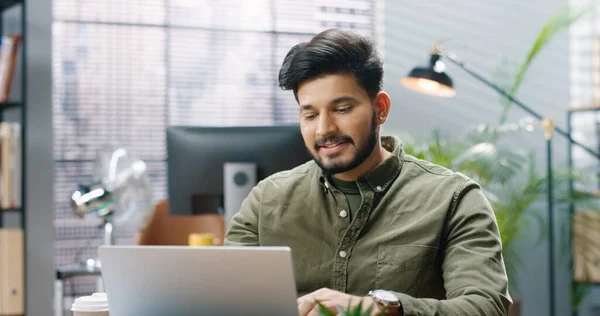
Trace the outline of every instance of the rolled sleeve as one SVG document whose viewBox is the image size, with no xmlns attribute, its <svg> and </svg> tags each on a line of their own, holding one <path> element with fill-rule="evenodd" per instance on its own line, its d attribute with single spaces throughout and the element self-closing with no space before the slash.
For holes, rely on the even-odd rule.
<svg viewBox="0 0 600 316">
<path fill-rule="evenodd" d="M 246 199 L 242 203 L 239 212 L 234 215 L 231 220 L 230 227 L 225 235 L 224 246 L 259 246 L 259 241 L 258 226 L 261 190 L 260 183 L 252 189 Z"/>
</svg>

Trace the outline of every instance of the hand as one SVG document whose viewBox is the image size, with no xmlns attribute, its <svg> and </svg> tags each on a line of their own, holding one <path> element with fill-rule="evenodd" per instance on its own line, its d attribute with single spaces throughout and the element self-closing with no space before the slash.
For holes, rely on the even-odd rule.
<svg viewBox="0 0 600 316">
<path fill-rule="evenodd" d="M 318 301 L 336 315 L 338 313 L 337 306 L 340 306 L 345 309 L 350 305 L 351 308 L 355 307 L 362 302 L 363 311 L 368 309 L 369 307 L 373 306 L 373 310 L 371 315 L 377 315 L 383 308 L 375 302 L 373 298 L 369 297 L 365 297 L 355 296 L 325 288 L 313 292 L 305 295 L 297 299 L 297 303 L 299 314 L 301 316 L 316 316 L 320 315 L 319 307 L 317 304 Z"/>
</svg>

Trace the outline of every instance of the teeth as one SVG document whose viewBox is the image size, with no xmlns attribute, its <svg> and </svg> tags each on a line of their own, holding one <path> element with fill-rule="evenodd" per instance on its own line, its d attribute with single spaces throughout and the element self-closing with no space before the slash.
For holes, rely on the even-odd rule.
<svg viewBox="0 0 600 316">
<path fill-rule="evenodd" d="M 340 144 L 335 143 L 337 144 L 334 144 L 326 145 L 327 148 L 332 148 L 337 146 Z"/>
</svg>

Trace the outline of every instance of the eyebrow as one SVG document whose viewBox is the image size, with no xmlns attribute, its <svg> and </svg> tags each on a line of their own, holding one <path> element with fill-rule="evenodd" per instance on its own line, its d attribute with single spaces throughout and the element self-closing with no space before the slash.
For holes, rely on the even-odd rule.
<svg viewBox="0 0 600 316">
<path fill-rule="evenodd" d="M 329 103 L 332 105 L 337 105 L 337 104 L 350 101 L 351 102 L 358 102 L 358 99 L 355 98 L 350 96 L 343 96 L 336 98 Z M 309 110 L 315 108 L 310 104 L 302 104 L 304 105 L 300 105 L 300 110 Z"/>
<path fill-rule="evenodd" d="M 355 98 L 350 96 L 341 96 L 331 101 L 330 104 L 337 104 L 350 101 L 351 102 L 358 102 L 358 99 Z"/>
</svg>

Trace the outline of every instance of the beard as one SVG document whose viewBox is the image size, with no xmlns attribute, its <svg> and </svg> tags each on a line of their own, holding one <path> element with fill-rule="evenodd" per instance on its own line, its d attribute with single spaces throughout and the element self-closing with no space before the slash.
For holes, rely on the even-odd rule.
<svg viewBox="0 0 600 316">
<path fill-rule="evenodd" d="M 309 150 L 309 152 L 313 159 L 324 172 L 331 175 L 349 171 L 361 165 L 369 156 L 373 151 L 377 143 L 377 122 L 375 113 L 373 113 L 373 117 L 371 121 L 371 125 L 369 128 L 369 134 L 365 142 L 360 147 L 356 147 L 355 142 L 350 137 L 342 135 L 340 136 L 334 136 L 318 139 L 315 143 L 314 147 L 317 152 L 318 153 L 320 147 L 327 142 L 333 143 L 344 142 L 354 146 L 355 149 L 353 153 L 353 157 L 348 161 L 343 161 L 341 157 L 332 157 L 329 162 L 323 162 L 323 160 L 318 157 L 318 154 L 314 154 Z"/>
</svg>

